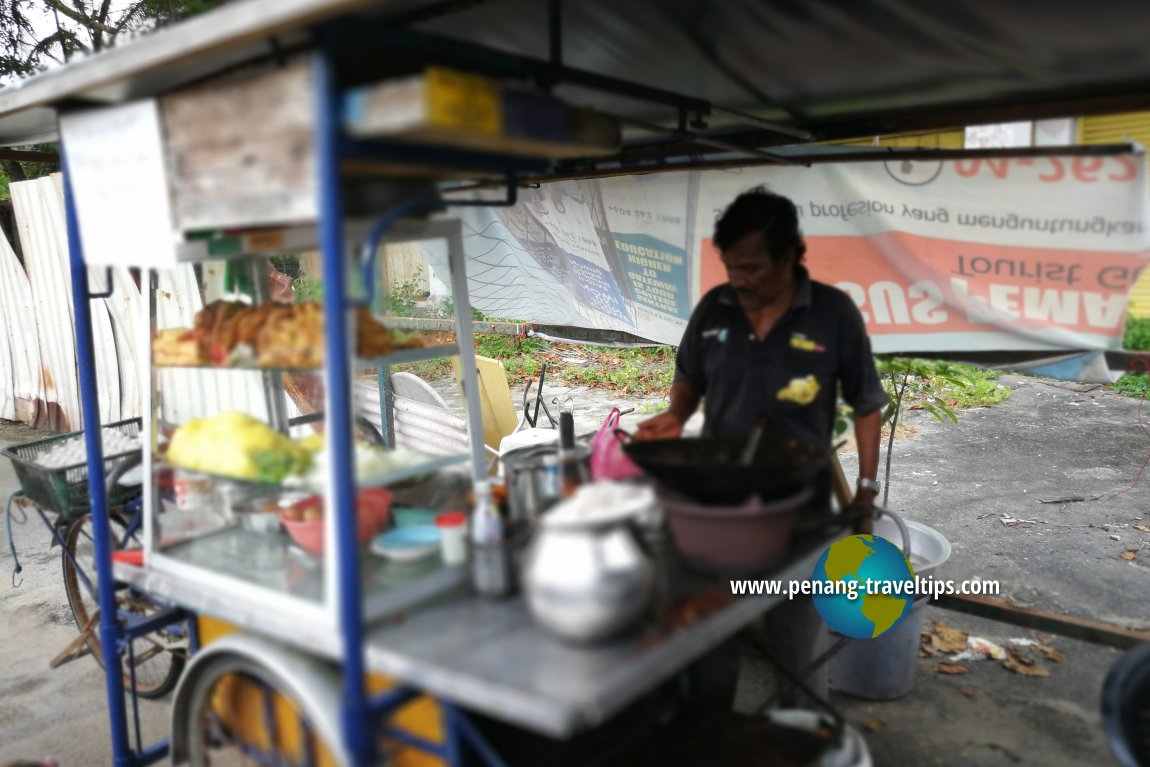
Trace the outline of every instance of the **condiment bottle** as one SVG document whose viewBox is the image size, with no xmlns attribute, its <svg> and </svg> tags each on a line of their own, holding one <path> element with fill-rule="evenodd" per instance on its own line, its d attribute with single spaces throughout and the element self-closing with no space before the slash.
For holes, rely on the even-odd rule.
<svg viewBox="0 0 1150 767">
<path fill-rule="evenodd" d="M 568 410 L 560 412 L 559 421 L 559 442 L 558 459 L 560 474 L 560 497 L 569 498 L 574 495 L 578 487 L 586 481 L 577 455 L 575 451 L 575 441 L 573 413 Z"/>
<path fill-rule="evenodd" d="M 485 481 L 476 481 L 475 486 L 475 506 L 472 517 L 471 577 L 473 586 L 477 593 L 488 596 L 505 596 L 513 591 L 511 549 L 505 542 L 503 521 L 492 498 L 490 484 Z"/>
</svg>

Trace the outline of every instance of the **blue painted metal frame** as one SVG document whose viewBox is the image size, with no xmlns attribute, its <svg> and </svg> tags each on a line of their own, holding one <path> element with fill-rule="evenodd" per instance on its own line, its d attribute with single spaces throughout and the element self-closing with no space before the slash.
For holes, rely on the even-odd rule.
<svg viewBox="0 0 1150 767">
<path fill-rule="evenodd" d="M 370 765 L 374 759 L 374 743 L 368 731 L 369 713 L 365 683 L 366 667 L 363 646 L 364 623 L 358 546 L 356 537 L 355 494 L 350 471 L 354 464 L 351 409 L 348 395 L 350 385 L 347 292 L 341 192 L 340 149 L 341 101 L 328 51 L 335 42 L 322 29 L 317 32 L 320 48 L 313 57 L 313 88 L 317 102 L 316 139 L 319 204 L 319 235 L 326 298 L 324 305 L 325 366 L 328 416 L 326 440 L 334 471 L 331 498 L 336 524 L 338 618 L 342 655 L 342 723 L 346 752 L 356 765 Z"/>
<path fill-rule="evenodd" d="M 100 616 L 99 628 L 104 665 L 113 761 L 115 767 L 135 767 L 143 763 L 132 752 L 129 742 L 122 669 L 118 652 L 120 633 L 117 617 L 112 569 L 111 547 L 98 397 L 98 385 L 94 354 L 91 311 L 87 268 L 83 255 L 69 173 L 67 149 L 62 142 L 60 149 L 63 178 L 65 211 L 71 275 L 82 420 L 87 459 L 90 511 L 93 522 L 93 541 L 98 583 L 97 587 Z"/>
<path fill-rule="evenodd" d="M 330 56 L 338 40 L 322 27 L 316 34 L 321 47 L 313 59 L 313 83 L 318 102 L 316 126 L 320 245 L 323 256 L 323 277 L 330 299 L 324 302 L 325 371 L 329 395 L 327 441 L 333 465 L 344 469 L 334 473 L 331 491 L 336 527 L 338 618 L 342 655 L 341 719 L 346 750 L 356 765 L 371 765 L 377 755 L 373 729 L 375 717 L 387 717 L 420 693 L 405 688 L 370 702 L 367 695 L 362 592 L 355 519 L 355 489 L 349 468 L 354 466 L 351 418 L 348 315 L 347 276 L 343 235 L 340 162 L 343 157 L 423 159 L 457 167 L 538 170 L 546 163 L 499 155 L 374 142 L 357 142 L 341 138 L 342 102 Z M 90 300 L 111 294 L 111 270 L 108 274 L 108 293 L 93 294 L 90 289 L 68 170 L 67 148 L 61 145 L 61 154 L 84 437 L 86 448 L 97 579 L 96 590 L 101 613 L 100 628 L 114 767 L 142 767 L 166 757 L 170 748 L 168 739 L 142 748 L 135 695 L 132 700 L 138 746 L 134 752 L 129 741 L 122 653 L 132 654 L 131 639 L 181 617 L 175 609 L 126 629 L 118 623 L 112 569 L 110 530 L 100 426 Z M 400 741 L 446 759 L 454 767 L 464 763 L 464 745 L 468 745 L 491 767 L 505 766 L 462 711 L 441 701 L 446 742 L 443 747 L 395 727 L 385 726 L 383 731 Z M 372 236 L 376 244 L 397 218 L 443 207 L 443 201 L 417 200 L 389 211 L 377 224 Z M 515 180 L 509 176 L 507 201 L 451 201 L 463 205 L 514 205 L 516 196 Z M 373 249 L 363 265 L 368 302 L 373 288 Z M 200 643 L 194 624 L 190 632 L 193 651 Z"/>
</svg>

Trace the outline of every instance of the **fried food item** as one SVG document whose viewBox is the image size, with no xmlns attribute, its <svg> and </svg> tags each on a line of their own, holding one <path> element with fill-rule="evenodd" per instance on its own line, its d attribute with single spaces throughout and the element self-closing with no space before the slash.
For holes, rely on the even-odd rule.
<svg viewBox="0 0 1150 767">
<path fill-rule="evenodd" d="M 254 340 L 258 365 L 268 367 L 316 367 L 323 363 L 322 313 L 320 306 L 313 301 L 296 305 L 278 305 L 278 309 L 266 313 L 264 323 Z"/>
<path fill-rule="evenodd" d="M 173 328 L 158 331 L 153 342 L 153 355 L 154 363 L 158 365 L 199 365 L 202 361 L 200 355 L 197 333 L 193 329 L 183 328 Z"/>
<path fill-rule="evenodd" d="M 195 337 L 200 361 L 223 366 L 231 359 L 253 357 L 259 367 L 316 367 L 323 364 L 323 313 L 320 303 L 310 301 L 292 305 L 268 302 L 255 307 L 236 302 L 215 301 L 196 314 Z M 394 332 L 381 324 L 363 307 L 356 312 L 357 356 L 368 359 L 386 355 L 399 349 L 414 348 L 422 345 L 418 339 L 400 341 Z M 242 344 L 251 354 L 232 356 Z"/>
</svg>

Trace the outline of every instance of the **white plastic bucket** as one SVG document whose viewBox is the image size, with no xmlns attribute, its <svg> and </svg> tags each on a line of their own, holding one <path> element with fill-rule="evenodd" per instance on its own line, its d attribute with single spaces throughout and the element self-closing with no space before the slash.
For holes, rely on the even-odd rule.
<svg viewBox="0 0 1150 767">
<path fill-rule="evenodd" d="M 848 724 L 845 728 L 842 741 L 838 746 L 824 753 L 812 767 L 873 767 L 873 762 L 864 738 L 857 730 Z M 799 709 L 777 709 L 766 714 L 775 724 L 814 733 L 821 727 L 829 728 L 834 724 L 825 714 Z"/>
<path fill-rule="evenodd" d="M 914 688 L 921 634 L 925 618 L 925 606 L 930 597 L 920 597 L 912 607 L 910 613 L 893 629 L 875 639 L 854 639 L 833 657 L 829 671 L 830 685 L 836 689 L 867 700 L 892 700 L 910 693 Z M 904 520 L 909 531 L 912 569 L 921 578 L 931 574 L 950 558 L 951 551 L 949 541 L 939 532 L 919 522 Z M 902 535 L 894 521 L 885 516 L 875 522 L 875 534 L 884 538 L 903 549 Z"/>
</svg>

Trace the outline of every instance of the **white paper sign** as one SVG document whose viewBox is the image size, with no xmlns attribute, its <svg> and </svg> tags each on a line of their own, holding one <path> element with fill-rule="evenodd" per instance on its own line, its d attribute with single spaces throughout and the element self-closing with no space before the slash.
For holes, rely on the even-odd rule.
<svg viewBox="0 0 1150 767">
<path fill-rule="evenodd" d="M 60 130 L 66 161 L 65 171 L 71 184 L 85 260 L 88 264 L 164 268 L 176 265 L 177 234 L 174 230 L 171 205 L 167 182 L 158 105 L 153 99 L 62 116 Z"/>
</svg>

